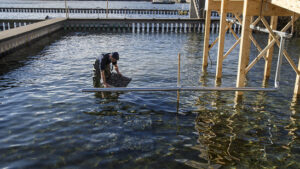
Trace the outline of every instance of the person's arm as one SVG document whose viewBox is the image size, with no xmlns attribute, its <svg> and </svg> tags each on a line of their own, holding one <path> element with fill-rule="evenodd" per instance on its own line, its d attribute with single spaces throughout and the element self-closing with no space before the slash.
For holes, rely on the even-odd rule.
<svg viewBox="0 0 300 169">
<path fill-rule="evenodd" d="M 118 67 L 118 65 L 116 63 L 114 66 L 117 73 L 122 76 L 122 75 L 119 70 Z"/>
<path fill-rule="evenodd" d="M 106 88 L 110 86 L 106 83 L 105 71 L 103 70 L 101 70 L 101 79 L 102 77 L 104 87 L 106 87 Z"/>
</svg>

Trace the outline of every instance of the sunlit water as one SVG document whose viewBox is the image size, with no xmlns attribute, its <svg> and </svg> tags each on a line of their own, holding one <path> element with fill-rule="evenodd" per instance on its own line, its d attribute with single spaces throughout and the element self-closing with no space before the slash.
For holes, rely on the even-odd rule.
<svg viewBox="0 0 300 169">
<path fill-rule="evenodd" d="M 183 86 L 214 86 L 217 46 L 212 49 L 207 75 L 201 72 L 202 61 L 203 35 L 195 33 L 184 34 L 166 33 L 144 33 L 137 34 L 127 33 L 63 32 L 36 42 L 31 46 L 10 55 L 1 61 L 0 91 L 0 168 L 7 168 L 114 168 L 205 168 L 209 166 L 227 168 L 235 167 L 240 168 L 299 168 L 300 147 L 299 134 L 299 107 L 292 104 L 291 100 L 295 77 L 295 74 L 284 59 L 280 91 L 271 93 L 257 92 L 245 93 L 243 103 L 235 105 L 233 92 L 181 92 L 179 106 L 177 111 L 176 92 L 140 92 L 118 93 L 82 93 L 80 89 L 93 87 L 93 64 L 95 57 L 104 52 L 118 51 L 120 55 L 119 67 L 123 75 L 133 78 L 128 87 L 162 87 L 177 86 L 177 54 L 181 52 L 181 82 Z M 224 61 L 222 86 L 235 86 L 238 57 L 238 48 Z M 248 75 L 248 86 L 262 86 L 263 62 L 261 60 Z M 300 38 L 287 41 L 289 52 L 296 59 L 299 49 Z M 235 42 L 231 34 L 227 34 L 226 50 Z M 267 36 L 260 33 L 257 37 L 263 45 Z M 274 72 L 273 68 L 269 87 L 273 86 Z M 252 48 L 251 59 L 258 53 Z M 275 48 L 275 60 L 279 49 Z M 217 36 L 212 34 L 211 41 Z"/>
<path fill-rule="evenodd" d="M 180 101 L 177 105 L 177 92 L 140 92 L 118 93 L 82 93 L 80 89 L 93 87 L 93 64 L 95 57 L 104 52 L 118 51 L 121 57 L 119 64 L 121 72 L 133 80 L 128 87 L 172 87 L 177 85 L 177 55 L 181 52 L 181 86 L 215 86 L 215 79 L 217 44 L 211 51 L 209 65 L 206 74 L 202 73 L 203 34 L 193 33 L 138 33 L 60 32 L 33 43 L 27 47 L 1 59 L 0 64 L 0 168 L 205 168 L 209 167 L 218 168 L 300 168 L 299 107 L 292 102 L 295 74 L 285 59 L 283 64 L 279 91 L 270 93 L 260 92 L 246 92 L 242 103 L 236 104 L 234 92 L 180 92 Z M 224 60 L 222 86 L 231 87 L 235 85 L 239 52 L 238 48 Z M 0 0 L 0 7 L 64 7 L 63 1 L 14 1 Z M 260 60 L 248 74 L 247 86 L 262 87 L 264 61 Z M 164 4 L 156 6 L 146 2 L 110 2 L 110 7 L 121 8 L 165 8 Z M 300 51 L 300 39 L 287 40 L 286 45 L 289 53 L 297 64 Z M 48 14 L 18 14 L 6 13 L 0 18 L 44 18 Z M 102 7 L 104 2 L 80 2 L 69 1 L 69 7 Z M 278 48 L 275 48 L 275 52 L 271 78 L 268 87 L 273 87 Z M 229 49 L 235 41 L 231 34 L 226 34 L 225 50 Z M 262 47 L 266 45 L 267 36 L 263 34 L 255 34 Z M 188 8 L 188 5 L 175 4 L 166 6 L 167 9 Z M 251 60 L 259 53 L 253 46 L 251 52 Z M 74 17 L 96 17 L 95 14 L 88 15 L 80 14 Z M 212 34 L 211 42 L 216 38 L 217 34 Z"/>
</svg>

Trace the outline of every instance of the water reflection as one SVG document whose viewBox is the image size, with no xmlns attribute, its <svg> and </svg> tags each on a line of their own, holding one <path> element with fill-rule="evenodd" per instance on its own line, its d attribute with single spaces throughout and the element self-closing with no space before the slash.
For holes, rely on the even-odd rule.
<svg viewBox="0 0 300 169">
<path fill-rule="evenodd" d="M 43 38 L 38 40 L 32 41 L 30 45 L 26 45 L 26 48 L 22 48 L 16 49 L 8 55 L 0 58 L 0 76 L 17 69 L 25 65 L 30 61 L 36 59 L 41 59 L 44 55 L 42 51 L 46 48 L 51 44 L 58 40 L 64 35 L 64 31 L 59 31 L 49 35 L 43 37 Z M 31 52 L 29 54 L 28 50 L 29 51 Z"/>
<path fill-rule="evenodd" d="M 195 121 L 195 129 L 199 134 L 198 141 L 199 145 L 197 146 L 201 154 L 199 156 L 208 160 L 213 164 L 219 164 L 225 166 L 232 166 L 245 167 L 250 166 L 254 167 L 265 166 L 272 166 L 273 164 L 269 163 L 270 158 L 270 154 L 273 154 L 274 140 L 273 134 L 274 130 L 273 126 L 274 122 L 273 115 L 267 111 L 266 92 L 258 92 L 255 98 L 248 107 L 245 102 L 236 104 L 234 109 L 229 108 L 227 103 L 223 101 L 234 97 L 235 96 L 218 92 L 211 92 L 213 93 L 211 97 L 206 97 L 210 95 L 203 95 L 198 99 L 197 104 L 209 108 L 208 103 L 211 102 L 211 109 L 200 108 Z"/>
<path fill-rule="evenodd" d="M 267 168 L 284 167 L 299 168 L 299 106 L 289 104 L 290 96 L 285 91 L 291 91 L 291 85 L 294 79 L 288 76 L 289 72 L 284 72 L 282 90 L 276 93 L 252 92 L 245 92 L 243 102 L 235 102 L 235 92 L 180 92 L 180 99 L 176 99 L 176 92 L 158 92 L 152 93 L 146 92 L 110 93 L 80 93 L 80 89 L 88 87 L 101 87 L 93 73 L 92 66 L 95 56 L 103 51 L 113 51 L 117 48 L 122 54 L 120 65 L 128 77 L 134 77 L 129 87 L 154 86 L 176 86 L 177 75 L 177 55 L 180 50 L 184 57 L 183 63 L 182 84 L 186 86 L 214 86 L 215 67 L 210 68 L 206 73 L 200 73 L 201 67 L 201 51 L 199 35 L 150 33 L 144 34 L 87 33 L 71 32 L 36 55 L 32 56 L 31 52 L 27 51 L 27 57 L 24 61 L 25 65 L 16 69 L 12 69 L 0 77 L 1 86 L 5 86 L 0 89 L 0 125 L 1 129 L 0 133 L 1 167 L 22 168 L 39 168 L 70 167 L 74 165 L 84 168 L 115 168 L 121 166 L 125 168 L 190 168 Z M 229 66 L 224 68 L 224 86 L 235 86 L 236 72 L 230 71 L 235 63 L 230 61 Z M 261 75 L 253 69 L 254 75 L 249 74 L 250 78 L 249 83 L 253 86 L 261 85 Z M 9 89 L 5 87 L 18 86 Z"/>
</svg>

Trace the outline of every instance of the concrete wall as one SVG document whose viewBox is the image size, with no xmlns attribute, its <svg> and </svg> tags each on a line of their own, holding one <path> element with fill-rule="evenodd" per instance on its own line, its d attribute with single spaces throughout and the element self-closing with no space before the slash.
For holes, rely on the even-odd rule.
<svg viewBox="0 0 300 169">
<path fill-rule="evenodd" d="M 9 52 L 23 45 L 30 43 L 31 41 L 46 35 L 63 28 L 65 20 L 67 19 L 63 18 L 54 18 L 56 19 L 52 19 L 36 23 L 30 25 L 4 31 L 0 32 L 0 57 L 4 56 Z"/>
</svg>

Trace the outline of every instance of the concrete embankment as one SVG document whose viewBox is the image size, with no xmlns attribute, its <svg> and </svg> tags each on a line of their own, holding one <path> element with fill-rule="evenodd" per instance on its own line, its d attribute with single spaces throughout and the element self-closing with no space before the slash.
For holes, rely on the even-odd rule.
<svg viewBox="0 0 300 169">
<path fill-rule="evenodd" d="M 52 19 L 36 23 L 22 27 L 20 27 L 13 29 L 8 30 L 1 32 L 0 33 L 0 57 L 3 56 L 17 48 L 29 43 L 33 40 L 37 39 L 44 36 L 63 28 L 65 19 L 67 18 L 54 18 L 56 19 Z"/>
</svg>

